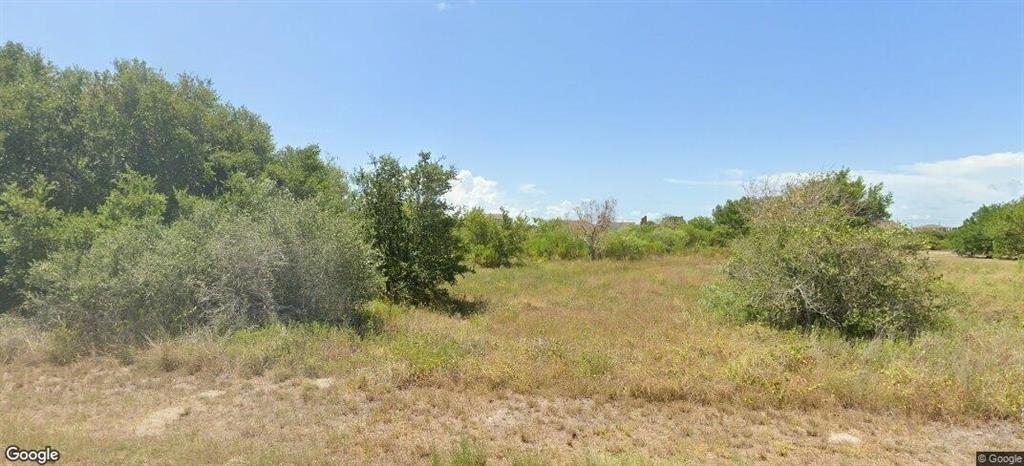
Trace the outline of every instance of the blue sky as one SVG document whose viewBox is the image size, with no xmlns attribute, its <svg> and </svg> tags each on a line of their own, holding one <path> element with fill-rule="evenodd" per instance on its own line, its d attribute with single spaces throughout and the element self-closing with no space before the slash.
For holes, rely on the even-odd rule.
<svg viewBox="0 0 1024 466">
<path fill-rule="evenodd" d="M 883 181 L 896 195 L 895 217 L 909 223 L 957 224 L 981 203 L 1002 202 L 1024 194 L 1024 2 L 788 2 L 640 2 L 477 2 L 138 3 L 0 2 L 0 39 L 19 41 L 38 49 L 58 65 L 106 69 L 114 58 L 139 57 L 170 75 L 186 72 L 209 78 L 225 99 L 256 111 L 272 125 L 278 145 L 317 143 L 347 171 L 364 163 L 368 153 L 393 153 L 410 161 L 421 148 L 440 154 L 463 171 L 451 197 L 455 202 L 492 209 L 502 204 L 538 216 L 559 215 L 580 199 L 616 197 L 624 220 L 647 214 L 707 215 L 715 204 L 743 194 L 743 184 L 758 177 L 848 167 L 872 181 Z"/>
</svg>

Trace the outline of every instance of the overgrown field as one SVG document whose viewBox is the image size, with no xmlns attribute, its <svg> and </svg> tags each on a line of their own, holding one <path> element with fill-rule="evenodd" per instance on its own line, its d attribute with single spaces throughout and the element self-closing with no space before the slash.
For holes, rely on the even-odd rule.
<svg viewBox="0 0 1024 466">
<path fill-rule="evenodd" d="M 68 463 L 203 463 L 472 462 L 484 459 L 517 464 L 578 463 L 831 462 L 969 462 L 974 451 L 1024 448 L 1024 270 L 1017 262 L 961 258 L 941 252 L 931 255 L 956 301 L 942 329 L 926 332 L 914 340 L 850 340 L 833 333 L 804 333 L 733 322 L 701 305 L 705 287 L 719 279 L 722 258 L 710 253 L 634 261 L 561 261 L 479 271 L 462 279 L 452 293 L 463 301 L 449 313 L 372 303 L 357 330 L 324 326 L 272 326 L 222 337 L 194 335 L 165 342 L 115 358 L 85 358 L 64 366 L 50 362 L 54 351 L 39 334 L 7 317 L 0 333 L 0 441 L 25 447 L 54 446 Z M 840 431 L 862 438 L 861 445 L 833 445 L 826 438 Z"/>
</svg>

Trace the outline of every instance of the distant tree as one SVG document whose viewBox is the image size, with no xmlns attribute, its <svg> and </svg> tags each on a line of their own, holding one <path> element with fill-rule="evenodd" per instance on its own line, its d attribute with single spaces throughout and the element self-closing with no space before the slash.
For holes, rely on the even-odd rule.
<svg viewBox="0 0 1024 466">
<path fill-rule="evenodd" d="M 749 225 L 753 199 L 747 196 L 736 200 L 730 199 L 723 204 L 715 207 L 712 213 L 712 218 L 716 224 L 725 228 L 729 237 L 733 238 L 746 235 L 749 230 Z"/>
<path fill-rule="evenodd" d="M 593 200 L 584 202 L 575 208 L 576 221 L 575 226 L 578 235 L 586 242 L 591 260 L 596 260 L 598 256 L 600 241 L 613 226 L 616 214 L 617 201 L 613 199 L 608 199 L 600 203 Z"/>
<path fill-rule="evenodd" d="M 669 215 L 661 218 L 660 225 L 672 227 L 678 226 L 682 225 L 686 223 L 685 218 L 681 216 L 673 216 Z"/>
<path fill-rule="evenodd" d="M 459 233 L 467 247 L 470 260 L 475 264 L 486 267 L 509 267 L 524 251 L 524 243 L 529 229 L 529 225 L 525 217 L 513 217 L 502 207 L 499 214 L 487 214 L 480 208 L 474 208 L 465 214 L 461 220 Z"/>
<path fill-rule="evenodd" d="M 585 257 L 588 253 L 586 242 L 581 239 L 567 220 L 555 218 L 557 219 L 534 219 L 534 226 L 530 231 L 524 246 L 526 251 L 530 256 L 542 259 L 574 259 Z"/>
<path fill-rule="evenodd" d="M 447 296 L 443 286 L 454 282 L 458 276 L 469 270 L 463 263 L 465 251 L 456 231 L 458 220 L 443 197 L 449 190 L 456 171 L 432 159 L 430 152 L 421 152 L 417 163 L 410 168 L 403 167 L 397 159 L 389 155 L 371 158 L 369 168 L 358 171 L 355 176 L 355 182 L 359 189 L 359 202 L 369 241 L 381 254 L 380 270 L 385 279 L 385 295 L 392 300 L 416 303 L 426 303 Z"/>
<path fill-rule="evenodd" d="M 1002 204 L 984 205 L 976 211 L 958 228 L 949 235 L 954 251 L 961 255 L 970 256 L 1013 258 L 1024 257 L 1024 198 Z"/>
<path fill-rule="evenodd" d="M 715 227 L 715 223 L 713 219 L 709 217 L 705 216 L 695 216 L 685 223 L 697 230 L 712 231 Z"/>
</svg>

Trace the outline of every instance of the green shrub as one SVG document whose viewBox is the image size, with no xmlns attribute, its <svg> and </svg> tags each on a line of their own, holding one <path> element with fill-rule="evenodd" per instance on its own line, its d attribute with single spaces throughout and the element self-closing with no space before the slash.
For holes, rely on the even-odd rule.
<svg viewBox="0 0 1024 466">
<path fill-rule="evenodd" d="M 1024 197 L 1015 201 L 981 207 L 957 229 L 950 236 L 950 241 L 955 252 L 961 255 L 1014 259 L 1024 257 Z"/>
<path fill-rule="evenodd" d="M 486 267 L 505 267 L 510 266 L 524 253 L 524 244 L 528 232 L 529 226 L 525 217 L 512 218 L 505 209 L 501 209 L 500 214 L 494 215 L 485 213 L 481 208 L 474 208 L 465 214 L 461 220 L 459 227 L 459 234 L 467 248 L 469 260 L 475 264 Z"/>
<path fill-rule="evenodd" d="M 49 206 L 53 185 L 39 176 L 27 190 L 10 184 L 0 195 L 0 262 L 3 266 L 0 282 L 0 303 L 11 305 L 18 303 L 25 286 L 25 280 L 33 263 L 44 259 L 51 253 L 65 249 L 80 251 L 88 247 L 100 232 L 124 224 L 153 223 L 161 221 L 166 207 L 166 198 L 157 192 L 154 179 L 129 171 L 116 177 L 113 189 L 96 213 L 87 210 L 76 214 L 69 214 Z"/>
<path fill-rule="evenodd" d="M 640 234 L 632 230 L 639 230 L 639 228 L 625 228 L 611 233 L 602 241 L 600 252 L 601 257 L 616 259 L 624 259 L 633 260 L 645 258 L 649 256 L 662 254 L 666 251 L 663 245 L 646 237 L 646 235 Z"/>
<path fill-rule="evenodd" d="M 528 255 L 541 259 L 575 259 L 589 256 L 586 242 L 576 235 L 566 220 L 558 219 L 544 220 L 540 219 L 530 232 L 524 246 Z"/>
<path fill-rule="evenodd" d="M 107 350 L 147 342 L 201 328 L 223 331 L 280 320 L 347 323 L 360 306 L 375 295 L 379 285 L 375 254 L 362 240 L 351 217 L 322 207 L 313 200 L 295 200 L 289 194 L 274 190 L 273 183 L 235 180 L 234 195 L 219 201 L 193 200 L 188 214 L 168 226 L 155 222 L 126 223 L 101 232 L 86 251 L 63 250 L 31 267 L 27 309 L 46 325 L 59 327 L 64 335 L 86 349 Z"/>
<path fill-rule="evenodd" d="M 57 241 L 55 229 L 64 217 L 63 212 L 48 206 L 49 195 L 53 187 L 40 176 L 36 178 L 31 187 L 27 189 L 22 189 L 15 185 L 7 185 L 0 195 L 0 310 L 17 304 L 20 300 L 19 292 L 23 289 L 30 265 L 35 261 L 45 258 Z"/>
<path fill-rule="evenodd" d="M 934 325 L 939 321 L 945 302 L 938 288 L 938 278 L 932 271 L 918 241 L 904 228 L 881 228 L 866 223 L 841 205 L 833 203 L 835 185 L 821 181 L 835 175 L 825 175 L 786 185 L 781 192 L 760 197 L 752 214 L 749 235 L 734 242 L 732 256 L 725 269 L 727 280 L 717 291 L 712 301 L 726 311 L 747 320 L 757 320 L 782 328 L 822 326 L 836 329 L 851 337 L 892 336 L 911 336 Z M 879 187 L 867 191 L 879 192 Z"/>
<path fill-rule="evenodd" d="M 691 235 L 693 236 L 692 245 L 699 247 L 721 247 L 726 245 L 733 236 L 733 232 L 727 227 L 718 224 L 709 217 L 697 216 L 686 222 L 685 227 L 689 229 Z"/>
<path fill-rule="evenodd" d="M 951 231 L 934 227 L 919 227 L 913 229 L 914 236 L 923 244 L 925 249 L 930 250 L 952 250 Z"/>
</svg>

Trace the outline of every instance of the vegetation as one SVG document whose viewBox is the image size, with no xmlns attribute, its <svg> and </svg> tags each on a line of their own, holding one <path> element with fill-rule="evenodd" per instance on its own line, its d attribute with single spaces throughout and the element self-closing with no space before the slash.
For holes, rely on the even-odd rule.
<svg viewBox="0 0 1024 466">
<path fill-rule="evenodd" d="M 1024 258 L 1024 197 L 1017 200 L 1003 204 L 990 205 L 981 207 L 957 229 L 952 233 L 950 238 L 954 251 L 965 256 L 993 257 L 1008 259 Z"/>
<path fill-rule="evenodd" d="M 488 214 L 479 208 L 473 208 L 463 216 L 459 228 L 459 234 L 468 249 L 468 257 L 470 261 L 477 265 L 485 267 L 507 267 L 512 265 L 524 255 L 524 246 L 530 227 L 526 218 L 521 216 L 514 218 L 510 216 L 507 210 L 501 208 L 499 214 Z"/>
<path fill-rule="evenodd" d="M 538 219 L 530 230 L 528 237 L 525 242 L 524 247 L 527 254 L 532 257 L 549 260 L 554 259 L 569 260 L 587 257 L 589 253 L 587 243 L 574 232 L 569 221 L 562 219 Z"/>
<path fill-rule="evenodd" d="M 719 291 L 719 306 L 746 320 L 758 320 L 783 328 L 831 327 L 851 337 L 912 336 L 937 324 L 944 307 L 942 296 L 937 288 L 938 277 L 931 269 L 926 257 L 919 252 L 921 246 L 906 228 L 883 228 L 872 225 L 869 220 L 888 217 L 876 200 L 891 198 L 880 195 L 881 185 L 865 188 L 860 180 L 851 183 L 843 172 L 824 174 L 787 184 L 779 191 L 757 198 L 751 218 L 749 235 L 734 244 L 732 257 L 726 269 L 728 280 Z"/>
<path fill-rule="evenodd" d="M 726 237 L 734 238 L 746 235 L 749 231 L 750 216 L 752 212 L 754 199 L 748 196 L 745 196 L 737 200 L 730 199 L 723 204 L 715 207 L 712 213 L 712 217 L 715 224 L 724 228 Z"/>
<path fill-rule="evenodd" d="M 600 244 L 605 235 L 610 231 L 615 222 L 617 202 L 613 199 L 608 199 L 600 203 L 593 200 L 585 201 L 575 208 L 576 221 L 571 224 L 576 233 L 585 242 L 591 261 L 598 258 Z"/>
<path fill-rule="evenodd" d="M 369 168 L 356 172 L 355 181 L 359 188 L 359 205 L 366 223 L 369 242 L 382 256 L 381 271 L 385 279 L 384 293 L 389 299 L 415 303 L 430 303 L 446 296 L 444 285 L 453 283 L 458 276 L 469 270 L 463 263 L 464 255 L 463 245 L 456 233 L 458 220 L 442 196 L 449 191 L 451 180 L 456 176 L 453 168 L 445 167 L 431 159 L 431 153 L 421 152 L 417 164 L 411 167 L 403 167 L 397 159 L 389 155 L 372 158 Z"/>
<path fill-rule="evenodd" d="M 131 170 L 155 178 L 157 191 L 171 199 L 176 189 L 204 195 L 216 194 L 230 174 L 239 170 L 258 174 L 271 161 L 274 148 L 269 126 L 251 112 L 222 102 L 208 81 L 184 74 L 172 83 L 160 73 L 138 60 L 116 60 L 112 71 L 92 72 L 76 68 L 57 69 L 37 52 L 28 52 L 23 45 L 8 42 L 0 50 L 0 101 L 4 102 L 0 117 L 0 186 L 30 186 L 40 175 L 51 184 L 52 207 L 73 213 L 102 205 L 119 174 Z"/>
<path fill-rule="evenodd" d="M 852 450 L 862 459 L 904 464 L 926 457 L 952 463 L 980 445 L 1008 451 L 1020 437 L 1005 426 L 1024 411 L 1024 263 L 965 259 L 921 249 L 942 247 L 946 235 L 924 236 L 888 222 L 892 196 L 844 170 L 813 176 L 716 206 L 710 217 L 664 217 L 659 224 L 617 224 L 615 200 L 582 203 L 573 219 L 532 219 L 474 209 L 463 214 L 444 200 L 456 172 L 424 151 L 410 167 L 385 154 L 351 176 L 324 159 L 318 146 L 275 148 L 267 125 L 252 113 L 220 101 L 208 82 L 186 75 L 173 82 L 140 61 L 118 61 L 110 73 L 57 68 L 18 44 L 7 43 L 0 56 L 0 312 L 0 332 L 1 438 L 23 445 L 59 444 L 83 463 L 174 462 L 184 457 L 219 463 L 354 462 L 481 464 L 495 457 L 512 464 L 670 462 L 742 462 L 750 457 L 786 462 L 841 463 Z M 982 208 L 947 240 L 963 255 L 1024 258 L 1023 200 Z M 859 425 L 868 439 L 859 450 L 823 449 L 822 435 Z M 437 304 L 454 302 L 480 312 L 438 313 Z M 936 454 L 936 443 L 955 445 Z"/>
<path fill-rule="evenodd" d="M 58 335 L 69 356 L 90 350 L 114 350 L 200 329 L 222 331 L 281 321 L 349 322 L 363 303 L 377 295 L 376 256 L 360 237 L 357 224 L 346 213 L 328 210 L 314 200 L 297 200 L 285 191 L 278 190 L 269 180 L 251 180 L 238 175 L 229 181 L 229 194 L 216 201 L 190 199 L 185 202 L 188 212 L 170 225 L 160 224 L 161 210 L 137 211 L 131 219 L 101 231 L 86 250 L 64 249 L 32 265 L 25 309 Z M 151 197 L 153 192 L 119 192 L 99 209 L 109 216 L 111 201 L 123 196 L 131 201 Z"/>
<path fill-rule="evenodd" d="M 375 331 L 362 335 L 341 326 L 275 324 L 222 336 L 186 335 L 132 351 L 127 366 L 97 356 L 64 367 L 40 363 L 51 349 L 25 327 L 1 322 L 0 347 L 14 353 L 4 370 L 10 389 L 0 414 L 0 435 L 11 443 L 68 445 L 77 462 L 174 462 L 184 452 L 215 462 L 429 462 L 435 452 L 443 461 L 456 457 L 466 436 L 493 462 L 541 457 L 541 464 L 585 464 L 587 456 L 676 464 L 698 452 L 710 462 L 725 462 L 763 455 L 770 461 L 803 463 L 824 457 L 907 463 L 923 457 L 954 463 L 981 444 L 1008 451 L 1019 444 L 1019 415 L 1024 406 L 1024 276 L 1015 263 L 933 254 L 933 266 L 960 295 L 946 328 L 923 331 L 914 340 L 848 339 L 834 331 L 792 332 L 757 323 L 734 325 L 699 304 L 705 286 L 721 282 L 721 258 L 695 253 L 631 261 L 546 261 L 513 268 L 482 269 L 457 281 L 452 294 L 487 306 L 469 318 L 420 308 L 374 303 Z M 168 423 L 161 432 L 139 436 L 133 432 L 153 414 L 171 407 L 188 408 L 189 414 Z M 824 445 L 831 432 L 850 432 L 864 440 L 858 448 Z"/>
<path fill-rule="evenodd" d="M 952 242 L 951 240 L 954 230 L 944 227 L 936 225 L 926 225 L 913 228 L 913 233 L 924 245 L 925 249 L 932 250 L 952 250 Z"/>
</svg>

